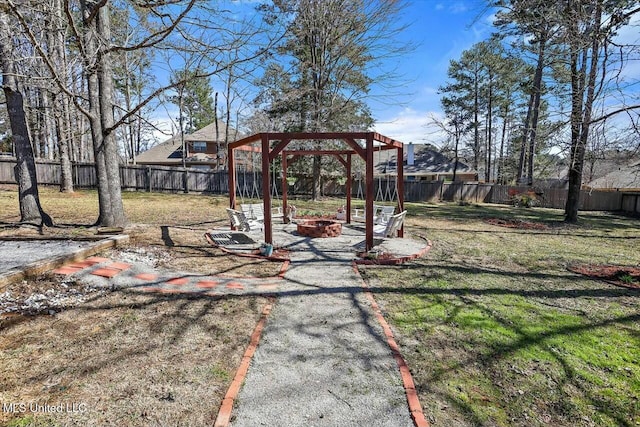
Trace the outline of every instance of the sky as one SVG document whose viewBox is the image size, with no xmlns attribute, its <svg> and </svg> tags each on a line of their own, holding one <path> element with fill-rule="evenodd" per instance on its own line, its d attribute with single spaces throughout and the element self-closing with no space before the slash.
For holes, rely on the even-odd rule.
<svg viewBox="0 0 640 427">
<path fill-rule="evenodd" d="M 403 40 L 418 45 L 402 62 L 402 68 L 408 79 L 407 90 L 408 94 L 390 105 L 371 104 L 375 121 L 375 131 L 404 143 L 430 143 L 438 145 L 438 136 L 427 125 L 432 114 L 437 117 L 442 115 L 437 88 L 444 84 L 450 60 L 459 58 L 462 52 L 476 43 L 486 39 L 493 30 L 489 13 L 485 11 L 485 2 L 481 0 L 455 1 L 423 0 L 409 0 L 403 19 L 409 26 Z"/>
<path fill-rule="evenodd" d="M 490 16 L 485 10 L 486 0 L 466 0 L 454 1 L 432 0 L 407 0 L 407 5 L 400 17 L 399 25 L 406 25 L 407 29 L 400 36 L 399 45 L 408 44 L 413 48 L 400 58 L 393 58 L 387 65 L 391 68 L 397 67 L 399 75 L 396 83 L 400 85 L 400 89 L 391 89 L 392 95 L 384 88 L 372 88 L 373 97 L 367 101 L 375 120 L 374 131 L 405 143 L 431 143 L 439 146 L 439 136 L 426 127 L 431 115 L 442 116 L 437 91 L 439 86 L 445 83 L 447 70 L 450 60 L 459 58 L 462 51 L 487 38 L 493 29 L 490 23 Z M 155 136 L 159 142 L 167 139 L 177 124 L 168 117 L 178 117 L 177 110 L 173 112 L 174 106 L 168 105 L 166 110 L 156 112 L 159 126 L 165 133 L 157 132 Z M 249 13 L 254 9 L 256 0 L 231 0 L 234 6 Z M 219 82 L 212 81 L 215 90 L 223 92 L 223 88 Z"/>
</svg>

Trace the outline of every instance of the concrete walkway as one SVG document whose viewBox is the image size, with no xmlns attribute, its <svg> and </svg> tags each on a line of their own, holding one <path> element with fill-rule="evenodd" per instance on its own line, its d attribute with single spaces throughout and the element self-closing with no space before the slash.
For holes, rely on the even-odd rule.
<svg viewBox="0 0 640 427">
<path fill-rule="evenodd" d="M 284 279 L 305 286 L 310 292 L 280 298 L 270 316 L 244 385 L 239 395 L 233 426 L 413 426 L 400 375 L 382 330 L 372 312 L 371 306 L 362 293 L 357 291 L 360 286 L 360 279 L 352 268 L 353 252 L 333 252 L 332 259 L 311 251 L 292 253 L 292 263 Z"/>
</svg>

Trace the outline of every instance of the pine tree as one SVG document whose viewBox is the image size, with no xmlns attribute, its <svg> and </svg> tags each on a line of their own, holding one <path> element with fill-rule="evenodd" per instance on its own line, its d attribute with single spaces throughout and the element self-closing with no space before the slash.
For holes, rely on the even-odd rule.
<svg viewBox="0 0 640 427">
<path fill-rule="evenodd" d="M 191 133 L 215 121 L 216 117 L 212 98 L 213 92 L 209 79 L 201 69 L 197 68 L 192 70 L 185 69 L 175 72 L 171 79 L 172 83 L 182 82 L 176 86 L 176 94 L 169 97 L 169 100 L 181 108 L 186 121 L 184 132 Z"/>
<path fill-rule="evenodd" d="M 390 42 L 398 32 L 394 20 L 402 7 L 401 3 L 372 0 L 360 1 L 342 0 L 285 0 L 278 2 L 272 12 L 277 16 L 291 17 L 288 23 L 288 34 L 273 61 L 269 63 L 260 84 L 264 89 L 259 101 L 273 119 L 290 131 L 324 132 L 328 131 L 367 130 L 374 122 L 364 101 L 373 83 L 383 77 L 373 77 L 374 64 L 380 59 L 402 49 Z M 322 171 L 328 169 L 320 156 L 314 156 L 310 166 L 313 176 L 312 198 L 317 199 L 320 195 L 320 176 Z M 312 143 L 314 149 L 320 149 L 325 142 Z M 289 67 L 282 66 L 288 60 Z"/>
</svg>

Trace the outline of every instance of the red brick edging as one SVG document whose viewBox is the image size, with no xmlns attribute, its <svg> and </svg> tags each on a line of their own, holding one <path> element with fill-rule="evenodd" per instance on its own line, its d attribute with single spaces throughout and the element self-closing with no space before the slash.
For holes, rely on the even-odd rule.
<svg viewBox="0 0 640 427">
<path fill-rule="evenodd" d="M 250 342 L 243 356 L 239 367 L 226 393 L 214 424 L 214 427 L 227 427 L 231 419 L 231 415 L 235 399 L 236 399 L 247 374 L 251 360 L 257 348 L 267 318 L 273 307 L 275 299 L 271 298 L 269 303 L 264 308 L 261 317 L 256 326 L 250 338 Z"/>
<path fill-rule="evenodd" d="M 399 346 L 396 342 L 392 331 L 389 325 L 384 318 L 378 305 L 369 287 L 360 274 L 357 267 L 358 261 L 353 261 L 353 269 L 360 279 L 365 294 L 369 300 L 374 311 L 375 315 L 383 330 L 390 348 L 393 356 L 399 368 L 404 387 L 411 416 L 416 427 L 430 427 L 430 423 L 426 419 L 422 409 L 411 373 L 407 364 L 400 352 Z M 432 247 L 429 244 L 428 248 Z"/>
</svg>

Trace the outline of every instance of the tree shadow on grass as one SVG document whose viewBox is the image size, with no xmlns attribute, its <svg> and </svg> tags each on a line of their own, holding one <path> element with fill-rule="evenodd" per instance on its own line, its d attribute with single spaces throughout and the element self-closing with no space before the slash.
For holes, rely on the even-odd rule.
<svg viewBox="0 0 640 427">
<path fill-rule="evenodd" d="M 261 310 L 256 298 L 233 301 L 220 298 L 190 295 L 145 294 L 125 291 L 116 291 L 98 295 L 53 317 L 46 315 L 25 317 L 9 322 L 2 321 L 3 351 L 22 355 L 29 367 L 13 373 L 2 381 L 6 397 L 24 390 L 34 389 L 28 395 L 60 402 L 74 401 L 80 396 L 88 409 L 101 419 L 89 418 L 84 425 L 97 425 L 108 421 L 118 424 L 122 417 L 131 417 L 132 425 L 179 424 L 201 425 L 199 418 L 206 412 L 210 420 L 215 414 L 237 365 Z M 75 414 L 61 414 L 55 424 L 66 425 Z M 152 418 L 142 420 L 141 409 Z"/>
</svg>

